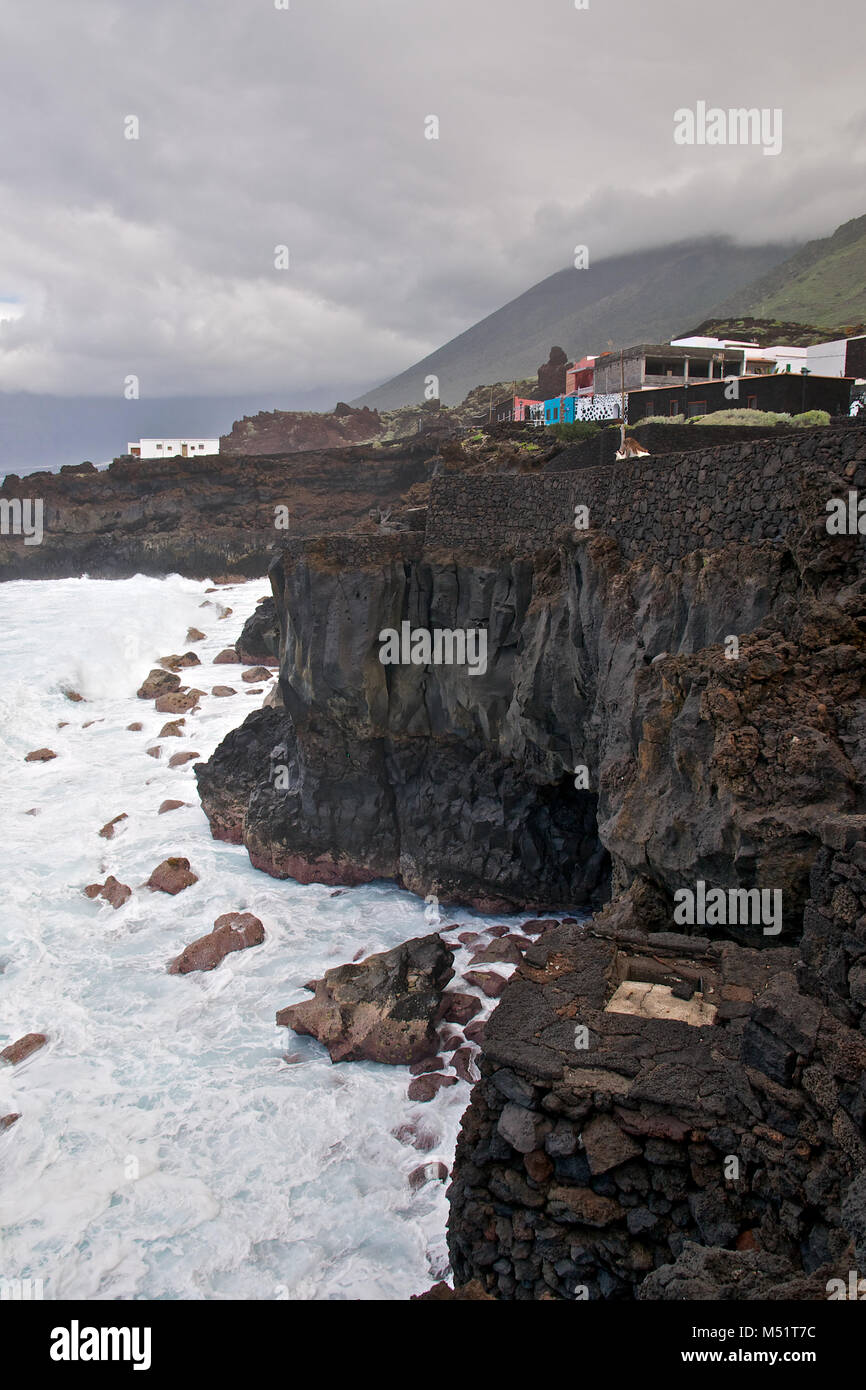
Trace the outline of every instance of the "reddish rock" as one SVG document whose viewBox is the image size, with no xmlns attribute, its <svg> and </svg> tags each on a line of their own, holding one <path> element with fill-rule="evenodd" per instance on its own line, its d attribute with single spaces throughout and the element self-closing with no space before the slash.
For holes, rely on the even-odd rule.
<svg viewBox="0 0 866 1390">
<path fill-rule="evenodd" d="M 185 642 L 197 642 L 205 640 L 205 634 L 195 627 L 190 627 L 186 635 Z"/>
<path fill-rule="evenodd" d="M 188 652 L 181 655 L 174 654 L 158 659 L 160 666 L 173 672 L 189 667 L 196 666 L 201 664 L 200 658 L 194 652 Z"/>
<path fill-rule="evenodd" d="M 554 1171 L 554 1164 L 543 1149 L 538 1149 L 524 1155 L 524 1166 L 528 1176 L 536 1183 L 541 1184 L 548 1182 Z"/>
<path fill-rule="evenodd" d="M 57 754 L 52 750 L 48 748 L 42 748 L 29 752 L 25 758 L 25 762 L 47 762 L 57 757 Z"/>
<path fill-rule="evenodd" d="M 63 692 L 64 696 L 71 702 L 77 703 L 85 701 L 84 697 L 77 691 L 69 689 L 64 689 Z"/>
<path fill-rule="evenodd" d="M 432 1161 L 419 1166 L 410 1173 L 408 1179 L 410 1188 L 415 1192 L 431 1181 L 447 1181 L 449 1174 L 447 1166 L 441 1161 Z"/>
<path fill-rule="evenodd" d="M 748 1229 L 741 1232 L 737 1237 L 735 1241 L 735 1248 L 740 1251 L 750 1251 L 757 1250 L 761 1248 L 757 1232 L 753 1229 Z"/>
<path fill-rule="evenodd" d="M 522 959 L 521 953 L 511 936 L 498 939 L 495 939 L 485 947 L 475 952 L 470 961 L 471 966 L 480 963 L 498 963 L 519 964 Z M 531 943 L 527 939 L 527 945 Z"/>
<path fill-rule="evenodd" d="M 28 1058 L 45 1045 L 48 1037 L 39 1033 L 29 1033 L 8 1046 L 0 1052 L 0 1059 L 12 1065 L 19 1064 Z"/>
<path fill-rule="evenodd" d="M 137 692 L 138 698 L 149 700 L 162 696 L 170 692 L 179 690 L 181 683 L 180 677 L 160 668 L 153 668 Z"/>
<path fill-rule="evenodd" d="M 485 1025 L 483 1021 L 473 1021 L 468 1023 L 464 1030 L 465 1037 L 468 1041 L 480 1046 L 483 1044 Z"/>
<path fill-rule="evenodd" d="M 593 1176 L 600 1175 L 641 1154 L 642 1149 L 608 1114 L 597 1114 L 583 1128 L 581 1137 L 590 1171 Z"/>
<path fill-rule="evenodd" d="M 451 1064 L 460 1078 L 468 1082 L 473 1083 L 479 1079 L 479 1074 L 473 1063 L 473 1049 L 465 1044 L 454 1052 L 451 1059 Z"/>
<path fill-rule="evenodd" d="M 569 1187 L 551 1187 L 548 1192 L 548 1202 L 551 1207 L 559 1207 L 572 1215 L 582 1224 L 600 1228 L 610 1224 L 623 1216 L 623 1212 L 618 1203 L 587 1188 Z"/>
<path fill-rule="evenodd" d="M 182 857 L 169 857 L 156 867 L 145 885 L 153 891 L 161 891 L 174 896 L 198 881 L 198 876 L 191 872 L 189 861 Z"/>
<path fill-rule="evenodd" d="M 175 754 L 169 759 L 168 766 L 171 768 L 181 766 L 192 760 L 200 758 L 199 752 L 190 751 L 188 752 L 179 752 Z"/>
<path fill-rule="evenodd" d="M 409 1099 L 418 1102 L 431 1102 L 441 1088 L 457 1084 L 457 1078 L 439 1073 L 433 1073 L 418 1077 L 410 1083 L 408 1090 Z"/>
<path fill-rule="evenodd" d="M 31 808 L 24 813 L 25 814 L 31 816 L 41 814 L 41 808 Z"/>
<path fill-rule="evenodd" d="M 92 899 L 102 896 L 116 910 L 131 897 L 132 891 L 128 886 L 121 883 L 113 876 L 109 876 L 104 885 L 92 884 L 85 887 L 84 891 L 85 895 Z"/>
<path fill-rule="evenodd" d="M 237 693 L 235 689 L 224 685 L 218 685 L 212 688 L 212 695 L 218 697 L 228 697 L 236 695 Z"/>
<path fill-rule="evenodd" d="M 392 1131 L 393 1136 L 401 1143 L 409 1145 L 422 1152 L 426 1152 L 435 1147 L 437 1140 L 436 1135 L 432 1133 L 416 1122 L 411 1121 L 400 1125 L 397 1129 Z"/>
<path fill-rule="evenodd" d="M 262 687 L 256 687 L 258 688 L 248 689 L 245 693 L 248 695 L 256 695 L 264 693 Z"/>
<path fill-rule="evenodd" d="M 277 1024 L 288 1026 L 298 1033 L 314 1036 L 326 1045 L 332 1061 L 368 1060 L 393 1064 L 410 1064 L 431 1057 L 436 1043 L 435 1027 L 444 987 L 453 976 L 451 951 L 436 933 L 409 941 L 389 951 L 375 954 L 365 960 L 328 970 L 321 980 L 314 982 L 315 997 L 278 1012 Z"/>
<path fill-rule="evenodd" d="M 464 1025 L 468 1023 L 482 1008 L 481 1001 L 474 996 L 458 992 L 447 992 L 442 999 L 446 1007 L 441 1016 L 443 1021 Z"/>
<path fill-rule="evenodd" d="M 464 931 L 457 937 L 461 944 L 468 947 L 473 946 L 478 942 L 483 940 L 483 937 L 478 933 L 470 931 Z"/>
<path fill-rule="evenodd" d="M 444 1066 L 444 1057 L 440 1056 L 433 1056 L 411 1064 L 410 1069 L 410 1073 L 414 1076 L 437 1071 L 440 1067 Z"/>
<path fill-rule="evenodd" d="M 128 731 L 142 731 L 143 727 L 142 723 L 138 722 L 134 722 L 127 726 L 126 726 Z"/>
<path fill-rule="evenodd" d="M 478 971 L 468 970 L 463 977 L 468 984 L 479 987 L 488 998 L 497 998 L 501 996 L 508 982 L 505 976 L 491 971 Z"/>
<path fill-rule="evenodd" d="M 121 813 L 115 817 L 103 826 L 98 833 L 102 837 L 108 840 L 113 839 L 115 834 L 115 826 L 129 818 L 127 813 Z"/>
<path fill-rule="evenodd" d="M 58 730 L 69 726 L 69 721 L 59 721 L 57 725 Z"/>
<path fill-rule="evenodd" d="M 241 679 L 247 683 L 270 679 L 272 672 L 266 668 L 259 665 L 243 672 Z"/>
<path fill-rule="evenodd" d="M 82 724 L 82 728 L 86 729 L 98 723 L 104 722 L 104 719 L 100 718 L 86 721 Z"/>
<path fill-rule="evenodd" d="M 214 659 L 213 664 L 240 664 L 240 659 L 237 652 L 234 647 L 223 649 Z"/>
<path fill-rule="evenodd" d="M 182 717 L 176 720 L 166 722 L 157 736 L 161 738 L 166 737 L 182 737 L 182 727 L 187 721 Z"/>
<path fill-rule="evenodd" d="M 464 1044 L 464 1038 L 462 1033 L 446 1033 L 440 1039 L 439 1046 L 439 1050 L 445 1053 L 453 1052 Z"/>
<path fill-rule="evenodd" d="M 163 814 L 182 807 L 188 804 L 179 800 L 167 799 L 162 802 L 158 810 L 158 814 Z"/>
<path fill-rule="evenodd" d="M 0 1117 L 0 1131 L 3 1131 L 11 1127 L 17 1120 L 21 1118 L 20 1113 L 11 1113 Z"/>
<path fill-rule="evenodd" d="M 146 750 L 147 755 L 155 759 L 159 759 L 161 756 L 161 746 L 157 745 Z"/>
<path fill-rule="evenodd" d="M 251 913 L 230 912 L 221 916 L 215 922 L 213 931 L 190 944 L 168 967 L 169 974 L 184 974 L 194 971 L 209 971 L 215 968 L 228 954 L 261 944 L 266 937 L 260 920 Z"/>
<path fill-rule="evenodd" d="M 183 714 L 193 708 L 198 702 L 201 692 L 191 690 L 186 692 L 179 691 L 163 695 L 156 699 L 155 708 L 157 712 L 172 714 Z"/>
<path fill-rule="evenodd" d="M 230 607 L 224 607 L 218 616 L 220 620 L 224 620 L 233 615 L 233 609 Z"/>
</svg>

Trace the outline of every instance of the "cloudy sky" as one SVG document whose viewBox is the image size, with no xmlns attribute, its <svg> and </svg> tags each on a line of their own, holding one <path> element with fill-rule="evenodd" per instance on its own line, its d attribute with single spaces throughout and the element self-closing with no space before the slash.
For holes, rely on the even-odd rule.
<svg viewBox="0 0 866 1390">
<path fill-rule="evenodd" d="M 593 0 L 581 11 L 572 0 L 287 0 L 164 0 L 1 0 L 3 41 L 0 51 L 0 389 L 111 396 L 134 373 L 148 395 L 270 391 L 289 397 L 324 385 L 347 397 L 402 369 L 571 259 L 574 245 L 586 244 L 594 258 L 699 234 L 725 232 L 742 241 L 801 239 L 825 233 L 866 210 L 863 0 L 727 0 L 718 6 L 687 0 Z M 783 109 L 783 149 L 774 159 L 755 147 L 687 148 L 673 143 L 673 112 L 697 103 Z M 289 247 L 289 269 L 275 268 L 275 246 Z M 439 140 L 425 139 L 425 118 L 439 120 Z M 138 140 L 124 138 L 131 115 L 139 121 Z"/>
</svg>

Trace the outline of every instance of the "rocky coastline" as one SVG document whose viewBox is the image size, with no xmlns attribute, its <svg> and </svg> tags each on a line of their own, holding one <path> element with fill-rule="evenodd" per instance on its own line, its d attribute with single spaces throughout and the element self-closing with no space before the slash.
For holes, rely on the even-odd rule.
<svg viewBox="0 0 866 1390">
<path fill-rule="evenodd" d="M 830 536 L 825 503 L 866 485 L 866 440 L 861 432 L 821 431 L 539 478 L 438 476 L 422 534 L 293 538 L 278 550 L 269 571 L 281 644 L 275 694 L 195 770 L 214 836 L 245 844 L 253 864 L 271 874 L 345 885 L 388 877 L 433 901 L 491 911 L 603 910 L 590 922 L 550 928 L 525 953 L 490 1018 L 452 1175 L 450 1242 L 455 1283 L 497 1298 L 816 1297 L 828 1270 L 863 1252 L 863 985 L 866 909 L 863 739 L 866 612 L 860 535 Z M 485 628 L 489 639 L 486 671 L 380 663 L 378 634 L 407 620 L 416 628 Z M 777 929 L 740 921 L 683 929 L 674 923 L 676 895 L 700 881 L 731 891 L 777 891 L 784 906 Z M 588 526 L 575 528 L 578 506 L 588 507 Z"/>
</svg>

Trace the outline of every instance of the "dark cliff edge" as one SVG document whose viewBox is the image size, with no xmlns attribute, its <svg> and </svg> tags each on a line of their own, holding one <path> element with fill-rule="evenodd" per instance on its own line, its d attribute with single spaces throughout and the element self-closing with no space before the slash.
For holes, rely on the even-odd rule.
<svg viewBox="0 0 866 1390">
<path fill-rule="evenodd" d="M 222 454 L 195 459 L 138 460 L 120 457 L 105 471 L 68 469 L 62 473 L 7 474 L 0 491 L 4 514 L 19 501 L 42 501 L 44 537 L 37 545 L 5 525 L 0 540 L 0 580 L 59 578 L 85 574 L 100 578 L 123 578 L 139 573 L 158 575 L 175 572 L 196 579 L 227 572 L 252 578 L 266 574 L 275 541 L 285 534 L 286 513 L 292 535 L 349 530 L 367 520 L 370 509 L 392 507 L 415 485 L 429 479 L 436 463 L 435 446 L 419 438 L 380 448 L 358 446 L 255 457 Z"/>
<path fill-rule="evenodd" d="M 281 632 L 278 704 L 253 713 L 196 772 L 214 836 L 245 844 L 254 864 L 277 876 L 349 884 L 389 877 L 418 893 L 486 910 L 606 907 L 588 926 L 558 928 L 527 952 L 491 1020 L 452 1175 L 450 1241 L 455 1278 L 503 1299 L 675 1297 L 825 1297 L 826 1270 L 866 1260 L 863 1006 L 866 1002 L 865 584 L 862 537 L 827 534 L 826 502 L 866 485 L 866 436 L 860 431 L 822 430 L 573 473 L 435 478 L 425 534 L 292 538 L 269 569 Z M 488 635 L 487 669 L 381 664 L 379 632 L 408 621 L 413 628 L 484 629 Z M 673 895 L 697 885 L 782 893 L 778 931 L 751 924 L 677 926 Z M 589 507 L 589 529 L 574 529 L 576 506 Z"/>
</svg>

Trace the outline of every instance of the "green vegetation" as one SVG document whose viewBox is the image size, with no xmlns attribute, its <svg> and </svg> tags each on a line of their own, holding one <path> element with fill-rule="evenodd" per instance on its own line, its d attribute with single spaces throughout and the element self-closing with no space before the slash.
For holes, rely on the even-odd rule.
<svg viewBox="0 0 866 1390">
<path fill-rule="evenodd" d="M 821 426 L 830 424 L 830 416 L 828 412 L 823 410 L 815 409 L 797 414 L 792 417 L 792 423 L 797 426 L 804 427 Z"/>
<path fill-rule="evenodd" d="M 758 425 L 765 426 L 791 422 L 791 415 L 784 413 L 739 408 L 720 410 L 701 416 L 693 417 L 689 423 L 700 425 L 738 425 L 749 426 Z"/>
<path fill-rule="evenodd" d="M 549 432 L 562 441 L 572 443 L 594 438 L 600 431 L 602 426 L 596 422 L 588 421 L 576 421 L 569 423 L 561 423 L 549 427 Z"/>
<path fill-rule="evenodd" d="M 725 301 L 715 312 L 720 316 L 753 316 L 760 319 L 793 321 L 837 331 L 839 336 L 847 336 L 838 326 L 854 328 L 866 321 L 866 215 L 842 224 L 831 236 L 808 243 L 795 254 Z"/>
</svg>

